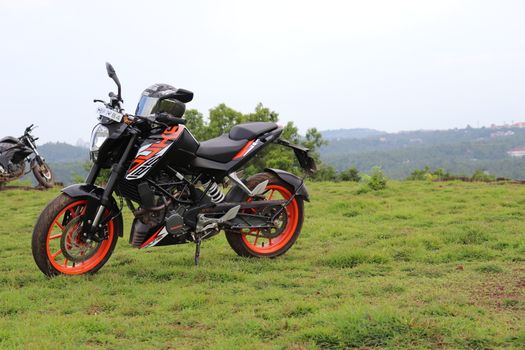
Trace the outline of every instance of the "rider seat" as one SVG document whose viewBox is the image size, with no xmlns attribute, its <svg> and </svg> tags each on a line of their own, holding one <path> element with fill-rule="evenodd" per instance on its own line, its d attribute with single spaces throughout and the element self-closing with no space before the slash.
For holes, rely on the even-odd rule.
<svg viewBox="0 0 525 350">
<path fill-rule="evenodd" d="M 234 126 L 228 134 L 224 134 L 218 137 L 200 143 L 200 145 L 196 153 L 197 156 L 222 163 L 226 163 L 232 160 L 239 151 L 246 145 L 248 141 L 254 139 L 263 134 L 271 131 L 277 129 L 278 126 L 274 123 L 264 122 L 253 122 L 251 123 L 245 123 Z"/>
</svg>

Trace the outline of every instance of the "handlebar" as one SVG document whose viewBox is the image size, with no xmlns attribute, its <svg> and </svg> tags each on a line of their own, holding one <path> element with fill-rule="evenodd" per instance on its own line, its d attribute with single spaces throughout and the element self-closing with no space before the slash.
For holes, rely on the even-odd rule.
<svg viewBox="0 0 525 350">
<path fill-rule="evenodd" d="M 33 130 L 33 129 L 37 127 L 33 124 L 32 124 L 25 129 L 25 134 L 27 134 Z"/>
<path fill-rule="evenodd" d="M 180 124 L 180 125 L 184 125 L 186 122 L 186 120 L 182 118 L 174 117 L 164 113 L 163 113 L 156 117 L 156 121 L 169 125 Z"/>
</svg>

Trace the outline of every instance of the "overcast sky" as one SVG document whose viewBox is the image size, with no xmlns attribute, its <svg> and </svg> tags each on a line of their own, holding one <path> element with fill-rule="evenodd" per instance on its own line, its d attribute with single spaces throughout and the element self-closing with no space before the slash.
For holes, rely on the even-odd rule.
<svg viewBox="0 0 525 350">
<path fill-rule="evenodd" d="M 34 132 L 44 141 L 66 141 L 74 144 L 80 137 L 88 141 L 92 126 L 96 123 L 94 98 L 105 98 L 114 87 L 105 72 L 104 64 L 107 60 L 113 64 L 121 80 L 126 110 L 133 112 L 141 91 L 153 83 L 163 82 L 194 91 L 195 99 L 187 106 L 205 112 L 222 102 L 243 112 L 250 112 L 259 101 L 278 112 L 282 121 L 293 120 L 303 133 L 309 127 L 324 129 L 366 127 L 389 131 L 420 129 L 441 129 L 525 120 L 525 1 L 482 0 L 396 1 L 285 1 L 88 1 L 0 0 L 0 86 L 2 135 L 20 135 L 27 124 L 36 123 L 41 127 Z"/>
</svg>

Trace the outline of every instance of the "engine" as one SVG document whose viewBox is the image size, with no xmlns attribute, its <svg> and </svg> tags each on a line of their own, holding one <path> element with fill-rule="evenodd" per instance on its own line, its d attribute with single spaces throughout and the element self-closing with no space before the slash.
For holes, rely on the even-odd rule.
<svg viewBox="0 0 525 350">
<path fill-rule="evenodd" d="M 130 238 L 130 244 L 138 248 L 159 230 L 165 227 L 165 234 L 170 236 L 170 240 L 183 243 L 191 239 L 191 234 L 195 229 L 197 211 L 191 209 L 191 195 L 189 187 L 185 181 L 181 180 L 181 176 L 174 176 L 165 172 L 161 172 L 153 181 L 156 186 L 146 181 L 139 183 L 133 191 L 141 205 L 134 213 L 135 217 Z M 211 203 L 218 203 L 223 201 L 225 196 L 217 184 L 208 179 L 199 183 L 196 193 L 198 198 L 206 191 L 204 199 Z"/>
</svg>

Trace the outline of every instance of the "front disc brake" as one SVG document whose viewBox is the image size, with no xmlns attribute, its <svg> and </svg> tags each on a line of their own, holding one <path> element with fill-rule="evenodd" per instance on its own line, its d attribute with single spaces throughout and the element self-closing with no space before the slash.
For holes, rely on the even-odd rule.
<svg viewBox="0 0 525 350">
<path fill-rule="evenodd" d="M 87 260 L 93 256 L 97 251 L 101 244 L 102 243 L 93 241 L 89 242 L 85 241 L 82 236 L 81 216 L 78 216 L 74 218 L 64 227 L 60 243 L 61 251 L 65 258 L 73 262 L 82 262 Z"/>
</svg>

